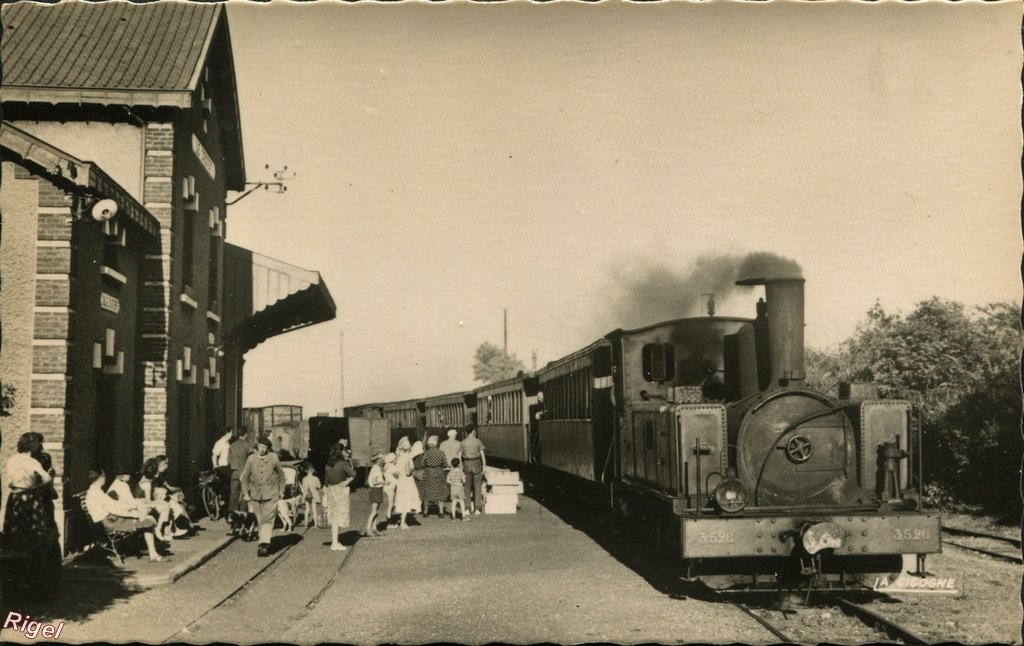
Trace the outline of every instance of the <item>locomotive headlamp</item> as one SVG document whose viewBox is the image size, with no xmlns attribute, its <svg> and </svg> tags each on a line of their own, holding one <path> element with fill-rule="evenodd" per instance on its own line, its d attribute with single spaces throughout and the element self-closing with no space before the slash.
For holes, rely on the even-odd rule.
<svg viewBox="0 0 1024 646">
<path fill-rule="evenodd" d="M 730 513 L 734 513 L 741 510 L 746 506 L 747 498 L 747 493 L 744 487 L 736 477 L 735 470 L 731 468 L 727 470 L 726 478 L 721 481 L 714 490 L 714 498 L 717 505 L 723 512 Z"/>
</svg>

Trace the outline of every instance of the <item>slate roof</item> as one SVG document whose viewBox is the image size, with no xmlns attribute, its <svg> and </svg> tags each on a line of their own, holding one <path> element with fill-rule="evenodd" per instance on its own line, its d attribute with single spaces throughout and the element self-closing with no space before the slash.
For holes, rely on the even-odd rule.
<svg viewBox="0 0 1024 646">
<path fill-rule="evenodd" d="M 65 0 L 54 5 L 24 0 L 2 5 L 3 37 L 0 46 L 3 74 L 0 98 L 4 103 L 88 104 L 188 108 L 194 105 L 202 72 L 212 58 L 216 80 L 213 90 L 220 108 L 227 186 L 231 191 L 244 189 L 245 175 L 238 99 L 226 12 L 222 4 L 168 0 L 139 4 L 122 0 L 99 2 Z"/>
<path fill-rule="evenodd" d="M 67 88 L 185 92 L 194 90 L 222 8 L 218 5 L 171 1 L 140 4 L 125 2 L 66 2 L 51 6 L 32 2 L 20 2 L 3 6 L 4 36 L 0 50 L 4 66 L 4 85 L 8 87 Z"/>
</svg>

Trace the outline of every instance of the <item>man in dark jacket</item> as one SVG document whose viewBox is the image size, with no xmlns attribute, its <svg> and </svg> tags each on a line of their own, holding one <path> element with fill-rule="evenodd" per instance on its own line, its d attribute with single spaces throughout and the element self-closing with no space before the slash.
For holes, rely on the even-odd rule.
<svg viewBox="0 0 1024 646">
<path fill-rule="evenodd" d="M 230 491 L 228 505 L 228 512 L 239 511 L 241 495 L 240 477 L 251 449 L 245 437 L 247 432 L 243 426 L 235 429 L 228 451 L 228 465 L 230 469 Z"/>
<path fill-rule="evenodd" d="M 259 524 L 259 539 L 258 556 L 268 556 L 273 524 L 277 514 L 277 503 L 280 498 L 285 482 L 284 472 L 276 454 L 270 451 L 271 441 L 264 437 L 258 440 L 256 453 L 249 456 L 240 475 L 243 499 L 250 504 L 251 510 L 256 514 Z"/>
</svg>

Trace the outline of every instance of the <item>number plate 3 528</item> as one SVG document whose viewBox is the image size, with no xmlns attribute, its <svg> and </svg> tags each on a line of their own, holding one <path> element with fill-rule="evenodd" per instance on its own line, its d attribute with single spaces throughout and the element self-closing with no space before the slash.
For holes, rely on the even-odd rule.
<svg viewBox="0 0 1024 646">
<path fill-rule="evenodd" d="M 731 544 L 735 542 L 735 536 L 733 532 L 699 532 L 697 535 L 697 543 L 702 545 L 709 544 Z"/>
<path fill-rule="evenodd" d="M 895 541 L 922 541 L 931 539 L 931 531 L 927 528 L 909 528 L 903 529 L 894 527 L 892 536 Z"/>
</svg>

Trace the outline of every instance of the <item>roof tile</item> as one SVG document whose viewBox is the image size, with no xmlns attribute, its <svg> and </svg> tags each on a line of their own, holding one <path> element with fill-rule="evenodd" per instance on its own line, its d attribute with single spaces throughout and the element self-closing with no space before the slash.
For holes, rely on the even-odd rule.
<svg viewBox="0 0 1024 646">
<path fill-rule="evenodd" d="M 4 65 L 5 85 L 122 90 L 189 90 L 194 71 L 200 65 L 207 36 L 221 8 L 214 4 L 169 1 L 138 4 L 120 1 L 96 3 L 72 1 L 51 5 L 32 2 L 21 2 L 2 5 L 5 32 L 0 52 Z"/>
</svg>

